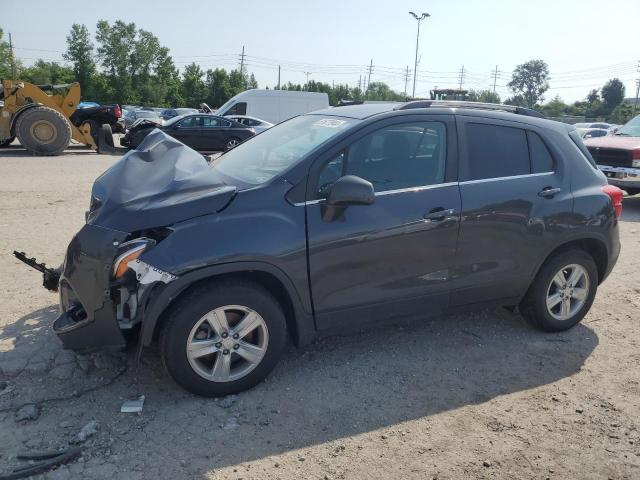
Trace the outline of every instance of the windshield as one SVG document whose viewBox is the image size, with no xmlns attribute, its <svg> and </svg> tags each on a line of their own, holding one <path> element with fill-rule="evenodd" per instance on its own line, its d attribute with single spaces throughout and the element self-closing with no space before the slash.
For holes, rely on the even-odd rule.
<svg viewBox="0 0 640 480">
<path fill-rule="evenodd" d="M 616 135 L 640 137 L 640 114 L 627 123 L 616 132 Z"/>
<path fill-rule="evenodd" d="M 214 162 L 213 167 L 225 176 L 237 179 L 244 183 L 255 185 L 267 182 L 293 165 L 299 160 L 320 145 L 357 122 L 359 120 L 339 117 L 325 117 L 317 115 L 306 115 L 297 117 L 277 125 L 231 150 L 220 157 Z"/>
</svg>

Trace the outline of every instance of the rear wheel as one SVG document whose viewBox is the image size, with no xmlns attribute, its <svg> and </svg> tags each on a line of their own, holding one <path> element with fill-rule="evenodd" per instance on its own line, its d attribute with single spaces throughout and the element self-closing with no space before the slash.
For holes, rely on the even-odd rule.
<svg viewBox="0 0 640 480">
<path fill-rule="evenodd" d="M 30 153 L 38 155 L 60 155 L 68 146 L 71 139 L 71 128 L 69 122 L 62 114 L 55 110 L 47 107 L 33 107 L 20 115 L 16 123 L 16 134 L 20 142 Z"/>
<path fill-rule="evenodd" d="M 228 139 L 225 145 L 225 150 L 227 151 L 235 147 L 242 142 L 241 141 L 239 138 L 235 137 L 232 137 Z"/>
<path fill-rule="evenodd" d="M 597 268 L 593 259 L 588 253 L 579 249 L 572 249 L 559 252 L 550 257 L 540 270 L 520 306 L 521 313 L 530 323 L 541 330 L 554 332 L 566 330 L 579 323 L 589 310 L 594 300 L 598 284 L 598 275 Z"/>
<path fill-rule="evenodd" d="M 268 292 L 258 285 L 241 281 L 212 282 L 193 290 L 178 300 L 168 313 L 160 341 L 163 360 L 168 371 L 177 383 L 193 393 L 205 396 L 221 396 L 242 391 L 252 387 L 265 378 L 279 360 L 286 341 L 286 322 L 279 304 Z"/>
</svg>

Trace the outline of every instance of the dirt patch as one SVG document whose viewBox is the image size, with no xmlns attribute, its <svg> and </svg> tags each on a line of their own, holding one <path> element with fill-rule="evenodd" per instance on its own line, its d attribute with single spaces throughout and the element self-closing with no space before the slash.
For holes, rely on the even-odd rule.
<svg viewBox="0 0 640 480">
<path fill-rule="evenodd" d="M 78 444 L 78 434 L 88 425 L 96 431 L 79 443 L 84 447 L 81 459 L 47 474 L 45 478 L 267 478 L 339 479 L 344 478 L 640 478 L 640 314 L 640 198 L 626 199 L 621 227 L 623 250 L 616 269 L 599 291 L 594 307 L 582 324 L 565 333 L 553 335 L 533 331 L 519 316 L 496 310 L 395 325 L 348 337 L 324 339 L 304 349 L 289 348 L 283 361 L 265 383 L 232 399 L 212 400 L 195 397 L 178 388 L 163 370 L 156 350 L 148 350 L 137 368 L 128 354 L 109 352 L 83 357 L 63 350 L 49 327 L 56 314 L 56 297 L 40 287 L 41 278 L 10 256 L 18 248 L 51 264 L 61 261 L 70 238 L 82 225 L 92 181 L 117 158 L 79 150 L 57 158 L 28 157 L 19 152 L 2 152 L 0 159 L 0 462 L 4 471 L 19 464 L 15 454 L 25 449 L 49 450 Z M 142 415 L 118 413 L 123 401 L 146 395 Z M 37 406 L 34 418 L 17 419 L 16 413 L 27 404 Z"/>
</svg>

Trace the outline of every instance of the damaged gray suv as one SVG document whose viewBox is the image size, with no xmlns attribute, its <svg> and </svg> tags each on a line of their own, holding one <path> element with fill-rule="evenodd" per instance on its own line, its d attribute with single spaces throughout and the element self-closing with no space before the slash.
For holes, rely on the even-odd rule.
<svg viewBox="0 0 640 480">
<path fill-rule="evenodd" d="M 100 347 L 123 347 L 129 338 L 142 349 L 157 340 L 167 370 L 181 386 L 199 395 L 220 396 L 255 386 L 274 368 L 289 337 L 301 345 L 324 333 L 353 331 L 365 324 L 441 314 L 446 311 L 491 306 L 519 307 L 524 317 L 541 330 L 562 331 L 578 323 L 590 309 L 598 286 L 608 276 L 619 255 L 618 221 L 623 195 L 596 167 L 573 127 L 539 118 L 535 111 L 499 105 L 418 101 L 399 105 L 377 104 L 333 108 L 293 118 L 266 131 L 207 164 L 201 155 L 158 130 L 150 134 L 136 150 L 128 153 L 95 181 L 85 225 L 72 240 L 60 272 L 22 258 L 45 273 L 45 285 L 59 290 L 61 313 L 52 326 L 66 348 L 84 350 Z"/>
</svg>

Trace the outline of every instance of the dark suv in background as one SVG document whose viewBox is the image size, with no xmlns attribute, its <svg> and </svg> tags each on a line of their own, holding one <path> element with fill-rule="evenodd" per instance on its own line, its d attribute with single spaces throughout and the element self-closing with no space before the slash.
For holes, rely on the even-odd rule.
<svg viewBox="0 0 640 480">
<path fill-rule="evenodd" d="M 87 222 L 69 246 L 59 283 L 62 313 L 53 326 L 66 348 L 81 349 L 125 344 L 125 333 L 139 329 L 139 348 L 158 338 L 166 367 L 176 381 L 190 391 L 204 395 L 221 395 L 249 388 L 263 379 L 278 361 L 289 334 L 299 345 L 327 332 L 346 332 L 361 324 L 435 315 L 451 310 L 492 306 L 519 307 L 524 317 L 541 330 L 560 331 L 576 325 L 590 309 L 598 287 L 612 270 L 619 253 L 618 222 L 623 194 L 600 173 L 573 127 L 540 118 L 533 111 L 500 105 L 418 101 L 404 104 L 372 104 L 331 108 L 290 119 L 235 147 L 208 166 L 202 156 L 157 130 L 95 181 Z"/>
</svg>

